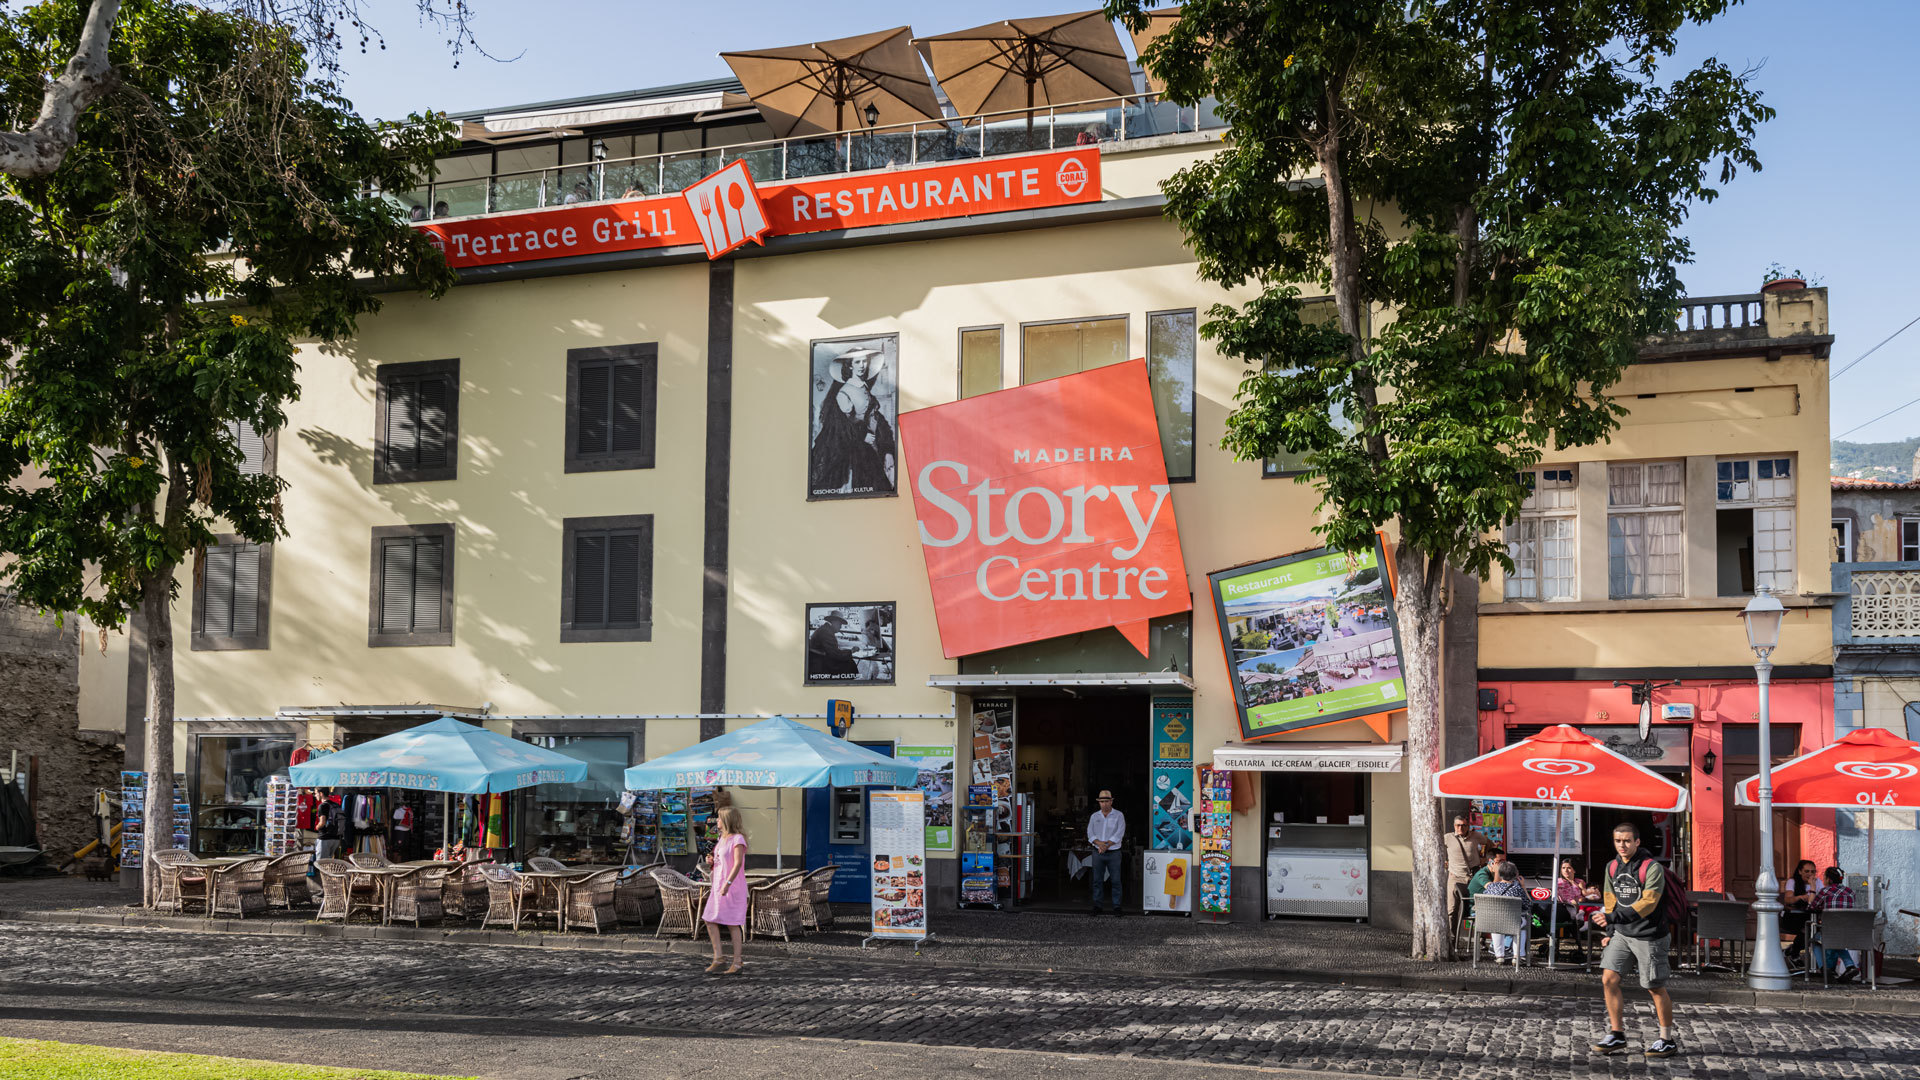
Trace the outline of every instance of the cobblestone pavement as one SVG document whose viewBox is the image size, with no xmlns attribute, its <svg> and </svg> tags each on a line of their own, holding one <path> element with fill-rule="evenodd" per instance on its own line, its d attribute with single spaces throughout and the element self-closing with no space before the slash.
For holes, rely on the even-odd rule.
<svg viewBox="0 0 1920 1080">
<path fill-rule="evenodd" d="M 1606 1059 L 1590 1055 L 1586 1044 L 1603 1025 L 1598 1003 L 1554 996 L 1458 994 L 1247 981 L 879 966 L 804 959 L 758 959 L 738 978 L 705 977 L 693 957 L 359 940 L 278 939 L 169 931 L 0 924 L 0 975 L 14 1002 L 57 993 L 346 1007 L 387 1016 L 421 1013 L 592 1024 L 636 1030 L 799 1036 L 1249 1065 L 1400 1077 L 1499 1078 L 1682 1076 L 1713 1080 L 1920 1077 L 1920 1018 L 1700 1005 L 1683 1009 L 1677 1023 L 1685 1057 L 1650 1063 L 1636 1053 Z M 1637 1002 L 1629 1030 L 1637 1045 L 1651 1034 L 1646 1006 Z"/>
</svg>

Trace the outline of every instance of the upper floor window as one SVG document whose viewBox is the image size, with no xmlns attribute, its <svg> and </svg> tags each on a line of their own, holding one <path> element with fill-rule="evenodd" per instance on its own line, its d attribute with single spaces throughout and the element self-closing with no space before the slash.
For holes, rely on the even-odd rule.
<svg viewBox="0 0 1920 1080">
<path fill-rule="evenodd" d="M 272 546 L 251 544 L 239 536 L 218 536 L 218 542 L 201 550 L 195 562 L 191 640 L 191 651 L 262 649 L 268 648 L 269 589 Z"/>
<path fill-rule="evenodd" d="M 1148 317 L 1148 370 L 1166 467 L 1171 481 L 1193 479 L 1194 405 L 1194 311 L 1152 312 Z M 1122 362 L 1129 357 L 1129 321 L 1125 315 L 1021 325 L 1022 383 L 1029 384 Z"/>
<path fill-rule="evenodd" d="M 452 645 L 454 527 L 452 523 L 375 527 L 373 531 L 368 645 L 375 646 Z"/>
<path fill-rule="evenodd" d="M 1608 464 L 1609 506 L 1608 516 L 1609 594 L 1611 598 L 1680 597 L 1683 589 L 1684 531 L 1684 466 L 1682 461 Z"/>
<path fill-rule="evenodd" d="M 1850 562 L 1854 560 L 1853 552 L 1852 531 L 1853 523 L 1851 518 L 1831 518 L 1832 532 L 1833 556 L 1835 562 Z"/>
<path fill-rule="evenodd" d="M 1795 503 L 1793 459 L 1782 456 L 1722 458 L 1716 462 L 1716 562 L 1717 594 L 1724 596 L 1750 595 L 1757 586 L 1765 586 L 1780 594 L 1795 590 Z"/>
<path fill-rule="evenodd" d="M 963 399 L 1002 390 L 1003 327 L 997 325 L 961 329 L 959 339 L 960 344 L 958 398 Z"/>
<path fill-rule="evenodd" d="M 376 445 L 374 477 L 375 484 L 456 479 L 457 471 L 459 360 L 452 359 L 381 365 L 376 373 Z"/>
<path fill-rule="evenodd" d="M 653 520 L 651 515 L 564 519 L 563 525 L 563 578 L 561 630 L 561 642 L 649 641 L 651 637 L 651 607 Z"/>
<path fill-rule="evenodd" d="M 657 345 L 650 344 L 574 349 L 567 352 L 567 409 L 564 469 L 565 473 L 647 468 L 654 466 L 656 423 Z"/>
<path fill-rule="evenodd" d="M 1527 471 L 1522 475 L 1530 493 L 1523 502 L 1520 514 L 1507 528 L 1508 549 L 1515 566 L 1504 582 L 1506 600 L 1576 600 L 1578 593 L 1577 560 L 1577 472 L 1571 467 L 1547 467 Z"/>
<path fill-rule="evenodd" d="M 1920 561 L 1920 518 L 1903 516 L 1900 520 L 1900 561 Z"/>
<path fill-rule="evenodd" d="M 234 420 L 226 422 L 227 433 L 233 438 L 241 453 L 240 472 L 244 475 L 260 475 L 274 473 L 274 452 L 276 439 L 273 431 L 263 434 L 255 431 L 246 421 Z"/>
</svg>

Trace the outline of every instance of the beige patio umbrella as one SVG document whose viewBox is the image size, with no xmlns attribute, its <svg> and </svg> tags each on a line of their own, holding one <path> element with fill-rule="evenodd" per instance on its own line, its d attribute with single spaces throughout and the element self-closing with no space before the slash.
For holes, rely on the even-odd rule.
<svg viewBox="0 0 1920 1080">
<path fill-rule="evenodd" d="M 1153 43 L 1170 31 L 1173 25 L 1180 17 L 1182 9 L 1177 6 L 1145 12 L 1148 22 L 1141 30 L 1129 32 L 1137 58 L 1143 55 Z M 1155 91 L 1165 89 L 1149 70 L 1146 75 L 1148 89 Z"/>
<path fill-rule="evenodd" d="M 914 41 L 959 115 L 1018 110 L 1133 94 L 1130 64 L 1112 24 L 1102 12 L 1092 11 L 1047 17 L 1009 20 Z"/>
<path fill-rule="evenodd" d="M 941 115 L 931 83 L 912 45 L 912 28 L 904 27 L 829 41 L 763 50 L 721 53 L 777 137 L 837 131 L 866 127 L 866 109 L 874 108 L 876 126 L 939 119 Z"/>
</svg>

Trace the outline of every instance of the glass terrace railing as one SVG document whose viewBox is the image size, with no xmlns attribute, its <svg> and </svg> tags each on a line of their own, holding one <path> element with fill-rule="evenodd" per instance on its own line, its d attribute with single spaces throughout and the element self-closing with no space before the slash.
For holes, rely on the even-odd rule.
<svg viewBox="0 0 1920 1080">
<path fill-rule="evenodd" d="M 979 159 L 1082 145 L 1102 146 L 1146 138 L 1224 128 L 1210 98 L 1196 107 L 1180 107 L 1152 93 L 1024 110 L 1018 110 L 767 141 L 434 182 L 395 197 L 415 220 L 468 216 L 678 192 L 736 160 L 745 160 L 756 181 L 799 180 L 865 171 Z"/>
</svg>

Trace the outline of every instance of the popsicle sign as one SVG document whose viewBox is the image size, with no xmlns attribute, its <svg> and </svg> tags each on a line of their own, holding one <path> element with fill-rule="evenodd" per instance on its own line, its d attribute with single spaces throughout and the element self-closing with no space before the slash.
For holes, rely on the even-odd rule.
<svg viewBox="0 0 1920 1080">
<path fill-rule="evenodd" d="M 749 241 L 764 244 L 763 236 L 770 228 L 759 194 L 745 162 L 738 159 L 683 191 L 683 195 L 701 234 L 709 259 L 717 259 Z"/>
</svg>

